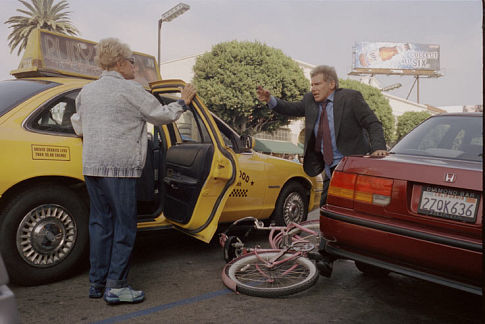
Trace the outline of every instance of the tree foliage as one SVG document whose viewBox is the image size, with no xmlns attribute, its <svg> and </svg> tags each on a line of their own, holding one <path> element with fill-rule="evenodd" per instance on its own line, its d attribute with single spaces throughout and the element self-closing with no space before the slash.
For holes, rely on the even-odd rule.
<svg viewBox="0 0 485 324">
<path fill-rule="evenodd" d="M 383 128 L 386 143 L 390 144 L 394 141 L 395 137 L 395 122 L 394 117 L 392 113 L 392 109 L 389 103 L 387 98 L 385 98 L 381 91 L 371 86 L 367 85 L 355 80 L 345 79 L 347 80 L 339 80 L 339 86 L 343 88 L 347 88 L 357 90 L 361 92 L 365 100 L 371 109 L 376 114 L 377 118 L 381 121 Z"/>
<path fill-rule="evenodd" d="M 208 107 L 238 132 L 242 134 L 254 134 L 265 131 L 270 132 L 289 123 L 288 117 L 273 112 L 257 99 L 256 88 L 260 85 L 269 90 L 276 97 L 290 101 L 300 100 L 309 87 L 309 82 L 296 62 L 279 50 L 258 42 L 246 42 L 233 41 L 216 44 L 211 51 L 197 58 L 194 68 L 194 77 L 193 81 L 199 93 Z"/>
<path fill-rule="evenodd" d="M 397 118 L 397 129 L 396 131 L 398 140 L 408 133 L 413 129 L 419 124 L 431 116 L 431 114 L 425 111 L 417 112 L 409 111 L 411 112 L 406 112 Z"/>
<path fill-rule="evenodd" d="M 65 11 L 70 5 L 64 0 L 54 4 L 52 0 L 31 0 L 31 3 L 22 0 L 18 0 L 28 9 L 17 9 L 16 11 L 26 15 L 24 16 L 11 16 L 4 24 L 10 24 L 9 28 L 13 28 L 8 37 L 9 42 L 10 52 L 13 52 L 16 47 L 18 47 L 17 55 L 20 55 L 21 51 L 26 47 L 30 33 L 36 28 L 40 28 L 65 34 L 74 35 L 80 34 L 77 28 L 71 24 L 69 17 L 70 12 Z"/>
</svg>

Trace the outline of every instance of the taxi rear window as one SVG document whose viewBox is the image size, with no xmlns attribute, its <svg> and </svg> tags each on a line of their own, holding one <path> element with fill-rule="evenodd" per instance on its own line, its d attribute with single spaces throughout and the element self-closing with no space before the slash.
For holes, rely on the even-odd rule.
<svg viewBox="0 0 485 324">
<path fill-rule="evenodd" d="M 46 81 L 38 80 L 17 80 L 10 80 L 0 81 L 0 116 L 1 116 L 22 102 L 41 92 L 45 90 L 59 85 L 58 83 Z"/>
</svg>

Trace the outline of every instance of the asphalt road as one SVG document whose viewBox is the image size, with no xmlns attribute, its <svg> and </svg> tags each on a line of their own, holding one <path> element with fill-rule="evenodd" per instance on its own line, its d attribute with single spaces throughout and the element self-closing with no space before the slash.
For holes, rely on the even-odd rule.
<svg viewBox="0 0 485 324">
<path fill-rule="evenodd" d="M 137 240 L 129 280 L 133 288 L 145 290 L 146 299 L 143 303 L 132 305 L 107 306 L 103 300 L 88 299 L 88 269 L 80 269 L 79 274 L 67 280 L 34 287 L 9 286 L 15 293 L 22 323 L 246 323 L 460 323 L 481 323 L 483 301 L 481 297 L 419 280 L 395 274 L 379 279 L 366 276 L 360 273 L 351 261 L 337 260 L 331 279 L 320 277 L 316 285 L 304 292 L 284 298 L 258 298 L 235 293 L 225 288 L 221 279 L 221 271 L 224 265 L 222 250 L 215 240 L 208 245 L 174 231 L 139 233 Z M 316 218 L 318 213 L 312 212 L 310 218 Z"/>
</svg>

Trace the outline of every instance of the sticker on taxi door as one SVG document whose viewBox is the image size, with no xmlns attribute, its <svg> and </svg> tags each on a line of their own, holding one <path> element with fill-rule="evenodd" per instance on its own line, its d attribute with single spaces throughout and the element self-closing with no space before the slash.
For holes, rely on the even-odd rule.
<svg viewBox="0 0 485 324">
<path fill-rule="evenodd" d="M 70 161 L 70 148 L 65 146 L 61 146 L 39 145 L 32 145 L 32 160 L 47 160 L 66 161 Z"/>
</svg>

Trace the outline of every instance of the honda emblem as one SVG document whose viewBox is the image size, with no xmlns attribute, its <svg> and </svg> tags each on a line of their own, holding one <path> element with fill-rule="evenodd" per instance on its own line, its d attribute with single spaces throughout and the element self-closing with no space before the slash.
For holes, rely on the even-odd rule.
<svg viewBox="0 0 485 324">
<path fill-rule="evenodd" d="M 454 183 L 456 179 L 456 178 L 455 174 L 451 173 L 447 173 L 445 176 L 445 182 L 452 183 Z"/>
</svg>

